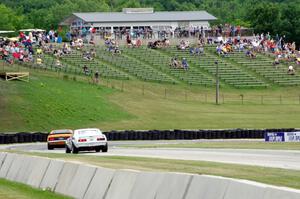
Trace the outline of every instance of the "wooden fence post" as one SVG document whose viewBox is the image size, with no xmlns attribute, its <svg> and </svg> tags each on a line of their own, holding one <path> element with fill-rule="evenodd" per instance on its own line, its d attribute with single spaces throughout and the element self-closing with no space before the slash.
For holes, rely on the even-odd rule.
<svg viewBox="0 0 300 199">
<path fill-rule="evenodd" d="M 282 95 L 280 95 L 280 104 L 282 104 Z"/>
<path fill-rule="evenodd" d="M 224 105 L 225 98 L 223 93 L 222 96 L 222 102 Z"/>
<path fill-rule="evenodd" d="M 239 95 L 241 96 L 242 106 L 244 103 L 244 95 L 243 94 Z"/>
<path fill-rule="evenodd" d="M 144 95 L 144 83 L 142 86 L 142 95 Z"/>
</svg>

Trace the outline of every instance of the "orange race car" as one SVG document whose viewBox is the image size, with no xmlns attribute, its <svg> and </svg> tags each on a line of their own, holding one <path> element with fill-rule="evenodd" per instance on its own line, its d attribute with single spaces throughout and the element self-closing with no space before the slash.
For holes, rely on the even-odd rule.
<svg viewBox="0 0 300 199">
<path fill-rule="evenodd" d="M 51 150 L 55 148 L 64 148 L 65 146 L 65 141 L 72 135 L 73 131 L 68 129 L 63 129 L 65 130 L 55 130 L 51 131 L 49 135 L 48 136 L 47 140 L 48 146 L 48 150 Z"/>
</svg>

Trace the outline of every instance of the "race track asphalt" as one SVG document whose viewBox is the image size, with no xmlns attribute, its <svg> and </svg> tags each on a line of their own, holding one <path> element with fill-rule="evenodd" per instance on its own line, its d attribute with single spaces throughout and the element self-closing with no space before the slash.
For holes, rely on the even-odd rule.
<svg viewBox="0 0 300 199">
<path fill-rule="evenodd" d="M 109 153 L 93 153 L 95 152 L 82 153 L 83 155 L 100 156 L 123 156 L 142 157 L 161 158 L 168 159 L 189 160 L 208 161 L 224 163 L 228 163 L 269 167 L 288 169 L 300 170 L 300 151 L 290 150 L 269 150 L 247 149 L 212 149 L 178 148 L 123 148 L 122 145 L 135 145 L 163 143 L 183 143 L 194 142 L 181 140 L 179 141 L 115 141 L 109 142 Z M 49 151 L 48 152 L 46 143 L 31 143 L 27 144 L 22 144 L 4 145 L 0 146 L 0 149 L 10 150 L 17 150 L 29 152 L 56 153 L 64 153 L 64 149 L 57 149 Z"/>
</svg>

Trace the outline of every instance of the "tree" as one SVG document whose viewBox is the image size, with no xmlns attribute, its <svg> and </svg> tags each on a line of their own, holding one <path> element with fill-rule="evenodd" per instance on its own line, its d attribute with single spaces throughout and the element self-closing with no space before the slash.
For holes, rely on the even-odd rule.
<svg viewBox="0 0 300 199">
<path fill-rule="evenodd" d="M 26 28 L 31 26 L 32 25 L 27 22 L 26 22 L 25 18 L 23 15 L 19 15 L 16 13 L 11 9 L 2 4 L 0 4 L 0 30 L 17 30 L 21 28 Z"/>
<path fill-rule="evenodd" d="M 300 45 L 300 33 L 299 22 L 300 10 L 299 0 L 42 0 L 1 0 L 0 15 L 0 29 L 14 29 L 30 27 L 32 23 L 37 28 L 49 29 L 52 27 L 57 27 L 59 23 L 66 17 L 70 15 L 74 12 L 90 12 L 113 11 L 122 11 L 122 8 L 129 7 L 154 7 L 156 11 L 205 10 L 217 17 L 219 19 L 214 23 L 228 23 L 236 25 L 240 25 L 253 28 L 257 33 L 265 33 L 269 32 L 274 35 L 278 33 L 282 35 L 285 34 L 287 39 L 297 41 Z"/>
<path fill-rule="evenodd" d="M 251 24 L 254 29 L 255 32 L 261 33 L 265 33 L 270 32 L 270 34 L 276 34 L 277 29 L 276 25 L 279 24 L 280 16 L 280 10 L 278 5 L 273 3 L 261 3 L 251 9 L 250 10 L 248 16 L 246 16 L 246 18 Z"/>
<path fill-rule="evenodd" d="M 300 44 L 300 17 L 299 19 L 300 13 L 300 6 L 297 6 L 297 4 L 287 4 L 282 7 L 281 15 L 280 20 L 278 24 L 277 29 L 278 34 L 283 35 L 285 35 L 287 40 L 290 41 L 294 41 L 298 44 Z"/>
</svg>

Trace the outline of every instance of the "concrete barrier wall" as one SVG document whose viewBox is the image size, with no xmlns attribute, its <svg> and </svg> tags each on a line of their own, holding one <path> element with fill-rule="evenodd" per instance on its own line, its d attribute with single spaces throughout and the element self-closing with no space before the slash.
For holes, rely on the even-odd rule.
<svg viewBox="0 0 300 199">
<path fill-rule="evenodd" d="M 137 177 L 139 174 L 139 172 L 128 170 L 119 170 L 117 171 L 116 171 L 111 184 L 105 197 L 105 199 L 121 199 L 119 198 L 126 199 L 130 199 L 131 193 L 134 187 Z"/>
<path fill-rule="evenodd" d="M 141 172 L 137 177 L 135 182 L 133 190 L 132 190 L 130 198 L 133 199 L 142 199 L 140 198 L 147 199 L 151 199 L 155 198 L 157 191 L 161 185 L 166 175 L 165 173 L 145 172 Z"/>
<path fill-rule="evenodd" d="M 83 198 L 86 199 L 100 199 L 104 198 L 107 193 L 109 187 L 110 187 L 113 177 L 115 173 L 115 170 L 111 169 L 101 168 L 97 168 L 97 169 L 89 186 L 87 189 L 85 194 Z"/>
<path fill-rule="evenodd" d="M 266 190 L 266 186 L 262 185 L 258 183 L 252 182 L 240 181 L 234 180 L 230 180 L 229 184 L 227 188 L 226 193 L 224 197 L 224 199 L 241 199 L 239 198 L 248 199 L 254 199 L 252 198 L 259 199 L 263 199 Z"/>
<path fill-rule="evenodd" d="M 29 174 L 32 172 L 33 166 L 36 162 L 37 159 L 34 157 L 23 156 L 24 158 L 24 162 L 23 160 L 22 165 L 18 172 L 16 180 L 17 182 L 24 183 L 26 184 L 29 177 Z"/>
<path fill-rule="evenodd" d="M 61 172 L 65 163 L 65 162 L 57 160 L 50 160 L 49 166 L 48 167 L 39 186 L 42 189 L 46 189 L 52 191 L 54 191 L 55 187 L 57 183 Z"/>
<path fill-rule="evenodd" d="M 229 182 L 229 180 L 224 178 L 211 176 L 199 175 L 195 175 L 192 180 L 188 190 L 187 192 L 186 199 L 197 199 L 201 198 L 210 199 L 223 199 L 227 189 Z"/>
<path fill-rule="evenodd" d="M 57 184 L 55 187 L 54 191 L 59 193 L 67 195 L 69 193 L 68 191 L 69 187 L 72 182 L 73 178 L 74 177 L 79 166 L 79 164 L 72 163 L 68 162 L 67 161 L 64 165 L 62 170 L 59 176 Z"/>
<path fill-rule="evenodd" d="M 50 160 L 49 159 L 39 158 L 34 159 L 36 160 L 32 160 L 35 162 L 32 166 L 31 172 L 29 174 L 28 179 L 26 183 L 27 184 L 36 188 L 39 188 L 42 181 L 50 164 Z"/>
<path fill-rule="evenodd" d="M 1 168 L 3 163 L 6 157 L 7 153 L 0 153 L 0 170 Z"/>
<path fill-rule="evenodd" d="M 79 165 L 79 166 L 76 172 L 71 181 L 71 182 L 67 187 L 67 191 L 66 195 L 70 195 L 70 196 L 79 198 L 83 198 L 87 190 L 87 189 L 91 182 L 94 176 L 96 171 L 96 167 L 89 166 L 83 165 Z"/>
<path fill-rule="evenodd" d="M 185 198 L 186 193 L 193 176 L 188 174 L 182 174 L 170 173 L 166 173 L 166 174 L 156 193 L 155 199 L 167 199 L 165 198 L 174 199 L 181 199 Z"/>
<path fill-rule="evenodd" d="M 8 172 L 10 168 L 12 163 L 17 155 L 18 154 L 12 154 L 8 153 L 5 158 L 4 162 L 2 164 L 0 171 L 0 178 L 6 178 Z"/>
<path fill-rule="evenodd" d="M 45 158 L 6 153 L 0 153 L 0 178 L 4 178 L 44 189 L 48 189 L 52 191 L 76 198 L 83 199 L 148 199 L 242 199 L 300 199 L 300 190 L 272 186 L 245 180 L 238 180 L 227 178 L 213 176 L 172 173 L 140 172 L 129 170 L 118 170 L 99 168 L 93 166 Z"/>
<path fill-rule="evenodd" d="M 28 158 L 27 157 L 20 155 L 15 155 L 11 162 L 10 166 L 9 167 L 6 175 L 6 179 L 13 181 L 17 181 L 18 174 L 21 169 L 21 168 L 26 160 L 24 160 Z M 9 155 L 10 157 L 10 154 Z"/>
</svg>

